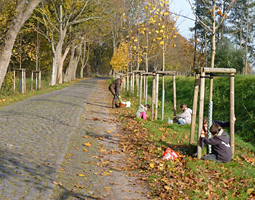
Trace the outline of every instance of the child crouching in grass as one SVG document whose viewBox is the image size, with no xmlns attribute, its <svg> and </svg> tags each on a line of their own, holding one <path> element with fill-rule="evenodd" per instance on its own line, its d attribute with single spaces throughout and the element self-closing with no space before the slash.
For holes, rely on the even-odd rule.
<svg viewBox="0 0 255 200">
<path fill-rule="evenodd" d="M 201 135 L 201 141 L 208 145 L 213 145 L 213 150 L 212 154 L 206 155 L 204 157 L 205 160 L 213 160 L 217 162 L 219 161 L 222 162 L 227 162 L 231 161 L 232 157 L 232 153 L 231 148 L 229 141 L 228 134 L 225 132 L 224 132 L 222 128 L 219 124 L 215 123 L 210 128 L 210 132 L 212 133 L 213 137 L 209 139 L 206 136 L 205 138 L 205 133 L 202 132 Z"/>
<path fill-rule="evenodd" d="M 144 105 L 145 106 L 141 105 L 140 106 L 139 104 L 138 109 L 136 112 L 136 117 L 138 118 L 139 117 L 145 120 L 147 119 L 146 111 L 150 108 L 150 105 L 148 104 Z"/>
<path fill-rule="evenodd" d="M 178 115 L 173 117 L 174 120 L 178 119 L 177 123 L 175 124 L 179 124 L 183 125 L 187 124 L 191 124 L 191 120 L 192 110 L 189 108 L 186 107 L 188 106 L 184 103 L 183 102 L 180 106 L 180 107 L 183 112 L 184 113 L 182 113 Z"/>
</svg>

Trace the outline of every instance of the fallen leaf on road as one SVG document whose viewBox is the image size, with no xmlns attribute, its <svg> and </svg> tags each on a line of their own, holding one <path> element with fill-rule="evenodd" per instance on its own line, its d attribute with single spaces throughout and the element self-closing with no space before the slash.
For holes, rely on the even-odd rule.
<svg viewBox="0 0 255 200">
<path fill-rule="evenodd" d="M 86 187 L 84 186 L 82 186 L 78 184 L 74 186 L 77 188 L 81 188 L 82 189 Z"/>
<path fill-rule="evenodd" d="M 93 117 L 93 118 L 94 121 L 98 121 L 102 118 L 97 118 Z"/>
<path fill-rule="evenodd" d="M 104 189 L 106 192 L 110 190 L 112 188 L 110 187 L 104 187 Z"/>
<path fill-rule="evenodd" d="M 62 187 L 62 183 L 59 183 L 55 181 L 52 182 L 57 185 L 61 185 Z"/>
<path fill-rule="evenodd" d="M 118 183 L 110 183 L 110 185 L 118 185 Z"/>
<path fill-rule="evenodd" d="M 78 174 L 78 176 L 82 177 L 86 175 L 83 174 Z"/>
<path fill-rule="evenodd" d="M 90 147 L 91 145 L 89 142 L 84 144 L 86 147 Z"/>
</svg>

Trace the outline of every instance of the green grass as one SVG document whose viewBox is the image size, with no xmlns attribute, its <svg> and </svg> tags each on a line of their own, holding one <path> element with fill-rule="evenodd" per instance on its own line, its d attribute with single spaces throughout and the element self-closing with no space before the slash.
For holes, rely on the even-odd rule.
<svg viewBox="0 0 255 200">
<path fill-rule="evenodd" d="M 14 93 L 13 90 L 9 89 L 8 91 L 4 90 L 5 89 L 0 90 L 0 106 L 6 106 L 11 104 L 15 102 L 24 100 L 30 97 L 35 95 L 39 95 L 58 90 L 62 89 L 80 81 L 82 79 L 77 79 L 68 83 L 59 84 L 52 86 L 50 86 L 48 80 L 43 80 L 42 83 L 42 89 L 40 90 L 35 90 L 31 91 L 31 85 L 29 81 L 28 82 L 26 87 L 27 87 L 26 93 L 22 94 L 17 91 Z"/>
</svg>

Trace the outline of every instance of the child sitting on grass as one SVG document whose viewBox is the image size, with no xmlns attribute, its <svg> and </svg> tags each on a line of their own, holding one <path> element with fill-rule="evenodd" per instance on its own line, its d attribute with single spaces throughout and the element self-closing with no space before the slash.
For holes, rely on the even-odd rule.
<svg viewBox="0 0 255 200">
<path fill-rule="evenodd" d="M 205 135 L 205 137 L 208 137 L 208 125 L 209 121 L 208 117 L 205 117 L 203 120 L 203 126 L 201 131 L 201 135 Z M 212 124 L 216 124 L 216 123 L 220 125 L 222 127 L 230 127 L 230 121 L 213 121 Z M 201 143 L 201 149 L 203 150 L 205 144 L 202 140 Z M 191 156 L 197 156 L 197 153 L 195 153 Z M 234 121 L 236 121 L 235 115 L 234 117 Z M 207 148 L 207 152 L 208 154 L 208 150 Z M 212 148 L 213 150 L 213 145 Z"/>
<path fill-rule="evenodd" d="M 217 162 L 227 162 L 231 161 L 232 157 L 232 153 L 231 148 L 229 141 L 229 139 L 227 133 L 223 131 L 222 127 L 219 124 L 215 123 L 210 128 L 210 132 L 212 133 L 213 137 L 209 139 L 206 136 L 205 138 L 205 133 L 201 133 L 201 141 L 208 145 L 213 145 L 213 150 L 212 154 L 206 155 L 204 157 L 205 160 L 213 160 Z"/>
<path fill-rule="evenodd" d="M 178 119 L 178 120 L 176 124 L 179 124 L 183 125 L 187 124 L 191 124 L 191 120 L 192 110 L 189 108 L 186 107 L 188 106 L 184 103 L 183 102 L 180 106 L 180 107 L 183 112 L 184 113 L 182 113 L 178 115 L 173 117 L 173 119 Z"/>
<path fill-rule="evenodd" d="M 148 104 L 144 105 L 145 106 L 141 105 L 140 106 L 139 104 L 138 109 L 136 112 L 136 116 L 137 118 L 140 117 L 145 120 L 147 119 L 146 111 L 150 108 L 150 105 Z"/>
</svg>

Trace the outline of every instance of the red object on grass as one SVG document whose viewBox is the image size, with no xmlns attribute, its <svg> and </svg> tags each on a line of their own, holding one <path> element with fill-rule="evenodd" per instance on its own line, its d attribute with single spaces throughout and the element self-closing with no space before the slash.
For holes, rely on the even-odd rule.
<svg viewBox="0 0 255 200">
<path fill-rule="evenodd" d="M 174 160 L 180 156 L 174 151 L 170 148 L 168 147 L 164 153 L 163 155 L 163 159 L 168 160 Z"/>
</svg>

